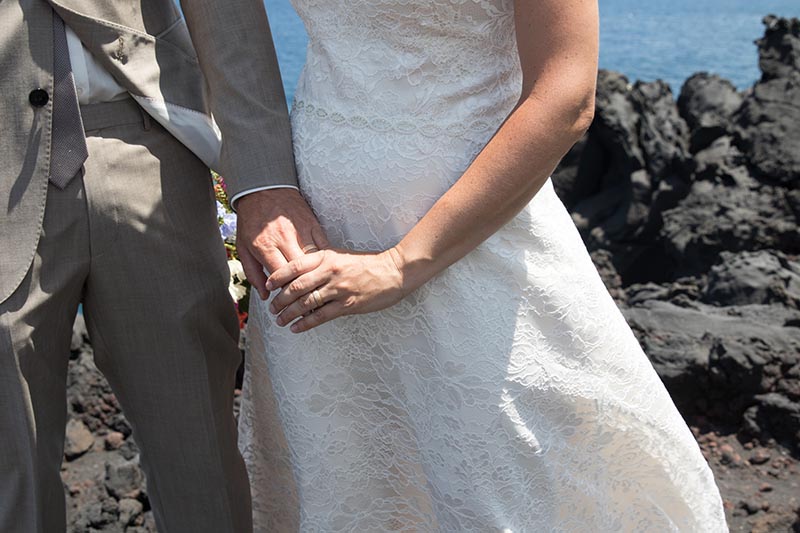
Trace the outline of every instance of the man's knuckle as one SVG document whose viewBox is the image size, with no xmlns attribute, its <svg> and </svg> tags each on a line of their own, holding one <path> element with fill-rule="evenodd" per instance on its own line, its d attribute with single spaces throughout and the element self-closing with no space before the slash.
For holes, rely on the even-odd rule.
<svg viewBox="0 0 800 533">
<path fill-rule="evenodd" d="M 285 237 L 294 234 L 294 227 L 290 220 L 286 216 L 280 215 L 276 220 L 276 229 L 277 233 Z"/>
<path fill-rule="evenodd" d="M 259 234 L 254 240 L 254 244 L 256 248 L 264 250 L 271 249 L 272 247 L 272 240 L 267 236 L 263 234 Z"/>
<path fill-rule="evenodd" d="M 288 291 L 292 293 L 299 293 L 304 292 L 304 283 L 300 281 L 294 280 L 296 281 L 291 282 L 288 287 Z"/>
</svg>

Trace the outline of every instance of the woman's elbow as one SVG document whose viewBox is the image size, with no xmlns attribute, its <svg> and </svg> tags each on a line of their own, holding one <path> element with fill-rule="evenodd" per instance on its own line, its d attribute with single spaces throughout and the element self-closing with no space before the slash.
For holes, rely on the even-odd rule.
<svg viewBox="0 0 800 533">
<path fill-rule="evenodd" d="M 593 122 L 595 114 L 595 92 L 593 88 L 592 91 L 584 94 L 582 98 L 578 99 L 576 103 L 571 106 L 569 124 L 570 122 L 569 132 L 570 136 L 574 138 L 573 143 L 583 137 Z"/>
<path fill-rule="evenodd" d="M 539 119 L 543 114 L 547 116 L 552 131 L 572 145 L 582 138 L 593 122 L 595 111 L 595 84 L 589 84 L 585 87 L 575 87 L 581 84 L 565 84 L 562 80 L 555 88 L 547 91 L 537 91 L 535 87 L 528 93 L 524 93 L 519 106 L 529 116 L 533 119 Z"/>
</svg>

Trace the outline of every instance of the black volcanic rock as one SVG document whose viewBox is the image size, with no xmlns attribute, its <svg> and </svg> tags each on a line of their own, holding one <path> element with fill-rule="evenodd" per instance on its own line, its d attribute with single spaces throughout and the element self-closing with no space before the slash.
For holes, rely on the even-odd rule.
<svg viewBox="0 0 800 533">
<path fill-rule="evenodd" d="M 144 476 L 137 462 L 132 461 L 127 463 L 115 464 L 106 463 L 105 468 L 105 486 L 109 494 L 118 500 L 129 498 L 138 498 L 143 490 L 144 480 Z"/>
<path fill-rule="evenodd" d="M 601 192 L 624 183 L 627 176 L 644 167 L 644 156 L 638 142 L 638 126 L 639 116 L 630 97 L 632 86 L 626 77 L 621 74 L 609 71 L 601 70 L 598 75 L 595 118 L 585 141 L 577 144 L 565 158 L 556 174 L 565 172 L 568 167 L 574 176 L 569 182 L 556 179 L 556 186 L 562 199 L 568 208 L 572 208 L 579 202 Z"/>
<path fill-rule="evenodd" d="M 605 285 L 612 297 L 620 303 L 625 299 L 625 294 L 622 288 L 622 281 L 613 264 L 611 253 L 606 250 L 600 249 L 590 253 L 593 262 Z"/>
<path fill-rule="evenodd" d="M 745 99 L 736 117 L 741 149 L 748 155 L 751 169 L 757 178 L 796 189 L 800 183 L 800 20 L 768 17 L 763 20 L 767 28 L 765 36 L 758 41 L 762 78 Z"/>
<path fill-rule="evenodd" d="M 121 433 L 127 437 L 132 433 L 132 429 L 123 415 L 119 404 L 102 374 L 95 368 L 91 347 L 79 354 L 71 366 L 68 376 L 68 403 L 70 415 L 80 420 L 92 431 L 108 428 Z"/>
<path fill-rule="evenodd" d="M 737 254 L 723 251 L 720 263 L 711 268 L 703 297 L 704 301 L 718 305 L 770 304 L 778 303 L 800 310 L 800 262 L 788 257 L 783 253 L 763 250 L 756 252 L 744 252 Z"/>
<path fill-rule="evenodd" d="M 630 277 L 630 271 L 652 272 L 660 262 L 657 254 L 649 254 L 661 223 L 661 212 L 674 206 L 686 194 L 691 166 L 688 148 L 688 127 L 678 112 L 669 86 L 662 82 L 630 84 L 626 76 L 608 71 L 599 71 L 596 116 L 585 141 L 572 150 L 554 176 L 557 190 L 569 209 L 590 250 L 606 249 L 612 253 L 612 263 L 623 278 Z M 656 262 L 651 267 L 636 264 L 643 260 Z M 647 279 L 647 274 L 636 274 L 637 278 Z"/>
<path fill-rule="evenodd" d="M 668 84 L 660 80 L 653 82 L 636 82 L 631 94 L 636 109 L 641 116 L 638 131 L 638 140 L 645 158 L 645 167 L 655 186 L 659 182 L 674 175 L 682 176 L 686 174 L 686 165 L 689 158 L 689 128 L 676 107 L 673 94 Z"/>
<path fill-rule="evenodd" d="M 574 147 L 554 174 L 555 185 L 590 251 L 607 250 L 624 284 L 652 281 L 665 282 L 676 276 L 702 273 L 714 264 L 722 251 L 773 249 L 799 253 L 798 222 L 800 215 L 800 92 L 798 20 L 768 17 L 766 36 L 758 42 L 763 78 L 753 89 L 740 94 L 728 80 L 701 72 L 685 82 L 676 106 L 668 86 L 661 82 L 631 84 L 623 74 L 599 71 L 595 119 L 584 140 Z"/>
<path fill-rule="evenodd" d="M 733 133 L 733 115 L 741 106 L 743 97 L 731 82 L 716 75 L 705 73 L 697 73 L 689 78 L 682 87 L 678 101 L 678 108 L 681 115 L 685 120 L 691 132 L 690 145 L 693 153 L 706 147 L 717 138 Z"/>
<path fill-rule="evenodd" d="M 712 182 L 716 184 L 728 186 L 748 187 L 759 186 L 752 179 L 746 166 L 747 159 L 735 145 L 733 139 L 728 136 L 722 136 L 711 142 L 708 147 L 696 153 L 692 162 L 692 179 Z"/>
<path fill-rule="evenodd" d="M 639 304 L 622 310 L 648 356 L 683 413 L 701 413 L 724 423 L 739 424 L 765 442 L 771 438 L 784 439 L 786 445 L 800 453 L 800 442 L 790 438 L 800 427 L 796 425 L 783 426 L 800 407 L 800 343 L 800 328 L 786 325 L 800 322 L 800 312 L 792 309 L 761 305 L 714 307 L 697 302 L 687 305 L 686 301 L 676 303 L 648 297 L 664 297 L 664 293 L 651 286 L 631 288 L 630 300 Z M 744 425 L 746 412 L 762 413 L 762 409 L 771 416 L 762 418 L 758 430 Z M 763 404 L 764 394 L 777 394 L 782 398 L 767 405 Z"/>
<path fill-rule="evenodd" d="M 789 253 L 800 253 L 800 231 L 786 192 L 783 188 L 766 186 L 730 187 L 699 180 L 694 183 L 688 196 L 674 208 L 664 213 L 664 223 L 661 234 L 667 253 L 677 265 L 677 272 L 685 274 L 703 272 L 716 262 L 722 252 L 768 249 L 782 250 Z"/>
<path fill-rule="evenodd" d="M 800 83 L 790 81 L 786 79 L 777 79 L 756 85 L 753 92 L 745 101 L 737 117 L 737 121 L 739 125 L 740 145 L 749 156 L 750 165 L 755 175 L 762 180 L 773 182 L 789 187 L 797 187 L 800 180 Z"/>
<path fill-rule="evenodd" d="M 740 92 L 727 80 L 704 72 L 688 78 L 676 103 L 663 82 L 630 84 L 621 74 L 603 71 L 598 76 L 597 116 L 585 139 L 571 151 L 554 177 L 557 189 L 571 212 L 598 269 L 681 410 L 740 429 L 743 438 L 776 439 L 800 455 L 800 185 L 800 21 L 767 17 L 765 37 L 757 41 L 763 78 L 751 89 Z"/>
<path fill-rule="evenodd" d="M 748 408 L 744 415 L 746 431 L 753 435 L 768 435 L 773 438 L 786 442 L 800 443 L 800 403 L 789 400 L 786 396 L 776 393 L 769 393 L 755 397 L 758 403 Z"/>
<path fill-rule="evenodd" d="M 697 391 L 707 389 L 709 381 L 710 340 L 702 341 L 707 331 L 705 324 L 707 320 L 702 311 L 680 307 L 674 304 L 655 299 L 646 301 L 643 306 L 623 309 L 625 316 L 659 375 L 678 404 L 683 409 L 694 408 L 694 402 Z M 653 287 L 644 286 L 644 290 L 650 292 L 648 296 L 658 294 Z"/>
<path fill-rule="evenodd" d="M 644 155 L 638 141 L 638 124 L 640 119 L 632 97 L 633 88 L 626 76 L 612 71 L 600 70 L 598 74 L 595 120 L 591 127 L 590 134 L 607 153 L 604 166 L 593 166 L 589 160 L 581 170 L 587 175 L 592 174 L 606 178 L 606 181 L 598 182 L 604 189 L 645 166 Z"/>
<path fill-rule="evenodd" d="M 762 19 L 766 28 L 765 35 L 756 42 L 759 49 L 759 64 L 763 77 L 762 81 L 779 78 L 789 78 L 796 77 L 800 71 L 800 19 L 794 18 L 782 18 L 770 15 Z"/>
<path fill-rule="evenodd" d="M 70 419 L 66 425 L 64 454 L 67 461 L 73 460 L 88 452 L 92 447 L 94 443 L 94 436 L 88 428 L 79 419 Z"/>
</svg>

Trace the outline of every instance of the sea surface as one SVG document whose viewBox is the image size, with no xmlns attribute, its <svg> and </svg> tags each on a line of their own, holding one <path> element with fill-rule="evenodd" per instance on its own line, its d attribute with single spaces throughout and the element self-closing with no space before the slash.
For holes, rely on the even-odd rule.
<svg viewBox="0 0 800 533">
<path fill-rule="evenodd" d="M 698 71 L 713 72 L 731 80 L 740 90 L 749 87 L 759 78 L 756 48 L 753 41 L 763 35 L 762 17 L 770 13 L 785 16 L 800 16 L 800 0 L 600 0 L 601 22 L 600 67 L 625 73 L 633 81 L 662 79 L 668 82 L 676 96 L 686 78 Z M 275 41 L 287 96 L 290 102 L 305 58 L 306 36 L 303 24 L 294 11 L 289 0 L 265 0 Z"/>
</svg>

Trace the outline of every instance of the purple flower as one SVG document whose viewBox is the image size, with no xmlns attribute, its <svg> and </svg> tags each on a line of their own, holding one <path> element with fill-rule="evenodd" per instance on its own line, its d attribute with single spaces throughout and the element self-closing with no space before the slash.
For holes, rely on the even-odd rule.
<svg viewBox="0 0 800 533">
<path fill-rule="evenodd" d="M 226 240 L 230 238 L 235 237 L 236 233 L 237 221 L 237 216 L 232 213 L 226 213 L 222 218 L 222 222 L 220 226 L 220 230 L 222 237 Z"/>
<path fill-rule="evenodd" d="M 217 201 L 217 215 L 219 220 L 220 232 L 223 240 L 228 240 L 234 238 L 236 234 L 237 221 L 237 217 L 235 213 L 229 213 L 221 203 Z"/>
<path fill-rule="evenodd" d="M 226 213 L 227 215 L 227 211 L 225 207 L 221 202 L 217 201 L 216 200 L 217 217 L 221 219 L 221 217 L 222 219 Z"/>
</svg>

